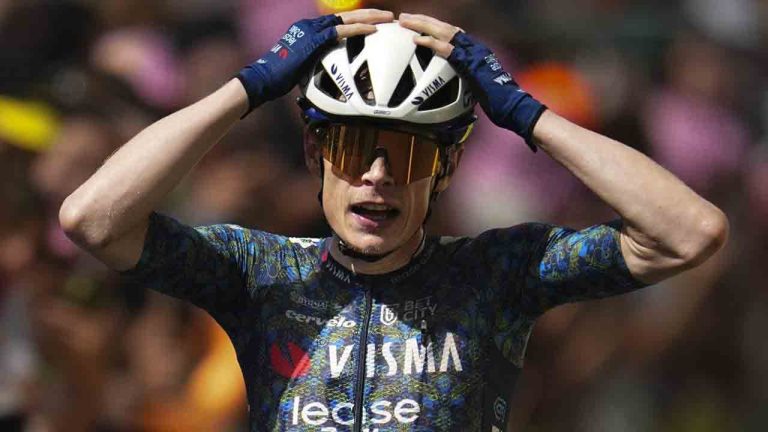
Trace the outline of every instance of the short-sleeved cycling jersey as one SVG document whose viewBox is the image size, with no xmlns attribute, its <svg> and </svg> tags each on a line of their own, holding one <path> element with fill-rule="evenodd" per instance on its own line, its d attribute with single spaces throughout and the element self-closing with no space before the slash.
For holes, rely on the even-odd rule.
<svg viewBox="0 0 768 432">
<path fill-rule="evenodd" d="M 535 223 L 488 231 L 475 238 L 427 237 L 423 248 L 408 265 L 392 273 L 373 276 L 352 273 L 340 265 L 328 254 L 329 239 L 289 238 L 227 224 L 192 228 L 159 213 L 152 214 L 142 256 L 135 268 L 123 273 L 134 283 L 189 301 L 209 312 L 228 333 L 234 345 L 247 388 L 251 431 L 496 431 L 505 429 L 509 398 L 522 365 L 527 340 L 537 317 L 557 304 L 618 294 L 643 286 L 628 271 L 619 248 L 618 222 L 598 225 L 579 231 Z"/>
</svg>

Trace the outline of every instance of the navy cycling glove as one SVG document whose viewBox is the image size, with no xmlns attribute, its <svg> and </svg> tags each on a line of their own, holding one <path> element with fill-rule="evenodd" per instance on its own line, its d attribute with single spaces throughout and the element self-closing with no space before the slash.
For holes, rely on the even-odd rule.
<svg viewBox="0 0 768 432">
<path fill-rule="evenodd" d="M 317 18 L 300 20 L 292 25 L 281 38 L 267 53 L 257 60 L 243 68 L 237 76 L 246 90 L 249 101 L 249 112 L 263 103 L 276 99 L 288 93 L 298 81 L 309 61 L 316 53 L 318 49 L 336 42 L 337 38 L 337 32 L 335 26 L 343 23 L 342 19 L 335 15 L 326 15 Z"/>
<path fill-rule="evenodd" d="M 463 76 L 469 81 L 473 94 L 485 112 L 494 124 L 514 132 L 523 137 L 530 148 L 535 152 L 536 148 L 532 141 L 532 130 L 546 107 L 520 88 L 511 76 L 504 70 L 495 55 L 485 46 L 469 37 L 466 33 L 459 31 L 454 36 L 450 42 L 455 47 L 448 59 L 449 63 Z"/>
</svg>

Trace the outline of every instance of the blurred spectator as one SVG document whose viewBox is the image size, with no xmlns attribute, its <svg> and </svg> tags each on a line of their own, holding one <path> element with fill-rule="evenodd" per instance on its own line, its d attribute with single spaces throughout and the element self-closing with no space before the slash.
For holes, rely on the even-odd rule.
<svg viewBox="0 0 768 432">
<path fill-rule="evenodd" d="M 555 309 L 539 320 L 513 409 L 514 430 L 681 430 L 685 431 L 764 430 L 768 417 L 768 354 L 764 340 L 768 303 L 766 260 L 768 256 L 768 77 L 763 47 L 768 40 L 768 2 L 756 0 L 684 0 L 680 2 L 615 0 L 525 2 L 465 0 L 444 1 L 361 0 L 359 4 L 432 15 L 461 27 L 490 45 L 522 85 L 562 115 L 647 153 L 728 212 L 732 232 L 729 247 L 704 266 L 632 296 Z M 330 12 L 331 0 L 196 0 L 0 1 L 0 430 L 19 430 L 25 421 L 29 430 L 102 431 L 244 430 L 245 411 L 242 379 L 227 336 L 207 317 L 192 307 L 153 293 L 126 291 L 100 263 L 82 254 L 62 233 L 56 220 L 59 206 L 118 146 L 160 115 L 201 98 L 233 76 L 242 65 L 260 55 L 295 19 Z M 291 235 L 328 235 L 316 197 L 320 184 L 305 171 L 301 143 L 301 125 L 292 99 L 271 102 L 237 125 L 199 164 L 162 209 L 192 224 L 231 223 Z M 452 184 L 432 216 L 431 229 L 460 236 L 527 221 L 542 221 L 580 227 L 616 216 L 546 154 L 533 154 L 517 137 L 494 126 L 478 111 L 480 119 Z"/>
</svg>

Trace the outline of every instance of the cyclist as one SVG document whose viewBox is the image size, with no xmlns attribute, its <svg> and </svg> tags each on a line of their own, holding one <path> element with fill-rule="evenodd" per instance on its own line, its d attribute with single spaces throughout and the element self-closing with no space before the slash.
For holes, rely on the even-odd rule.
<svg viewBox="0 0 768 432">
<path fill-rule="evenodd" d="M 488 49 L 456 27 L 427 16 L 401 14 L 396 23 L 390 11 L 360 10 L 296 22 L 271 50 L 210 96 L 153 124 L 122 147 L 61 206 L 60 221 L 68 235 L 108 265 L 135 282 L 189 301 L 207 310 L 228 333 L 236 349 L 247 389 L 251 430 L 440 430 L 483 431 L 504 430 L 509 397 L 522 364 L 526 343 L 536 318 L 557 304 L 623 293 L 658 281 L 701 263 L 725 242 L 728 222 L 722 212 L 652 161 L 628 147 L 562 119 L 517 86 Z M 300 79 L 303 95 L 300 103 L 306 123 L 305 147 L 309 169 L 322 177 L 321 206 L 334 235 L 325 239 L 290 238 L 231 225 L 190 227 L 152 210 L 235 121 L 265 102 L 286 94 Z M 473 122 L 474 99 L 496 125 L 515 131 L 535 150 L 539 148 L 558 161 L 616 210 L 622 219 L 578 231 L 539 223 L 490 230 L 474 238 L 429 237 L 422 229 L 432 201 L 448 185 Z"/>
</svg>

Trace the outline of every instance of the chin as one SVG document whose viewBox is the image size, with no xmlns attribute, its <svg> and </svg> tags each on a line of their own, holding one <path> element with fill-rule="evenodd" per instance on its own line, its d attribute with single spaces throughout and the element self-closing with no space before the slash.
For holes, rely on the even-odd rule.
<svg viewBox="0 0 768 432">
<path fill-rule="evenodd" d="M 349 246 L 358 251 L 365 254 L 376 255 L 389 252 L 387 241 L 381 236 L 367 233 L 363 234 L 353 234 L 352 238 L 346 240 Z"/>
</svg>

